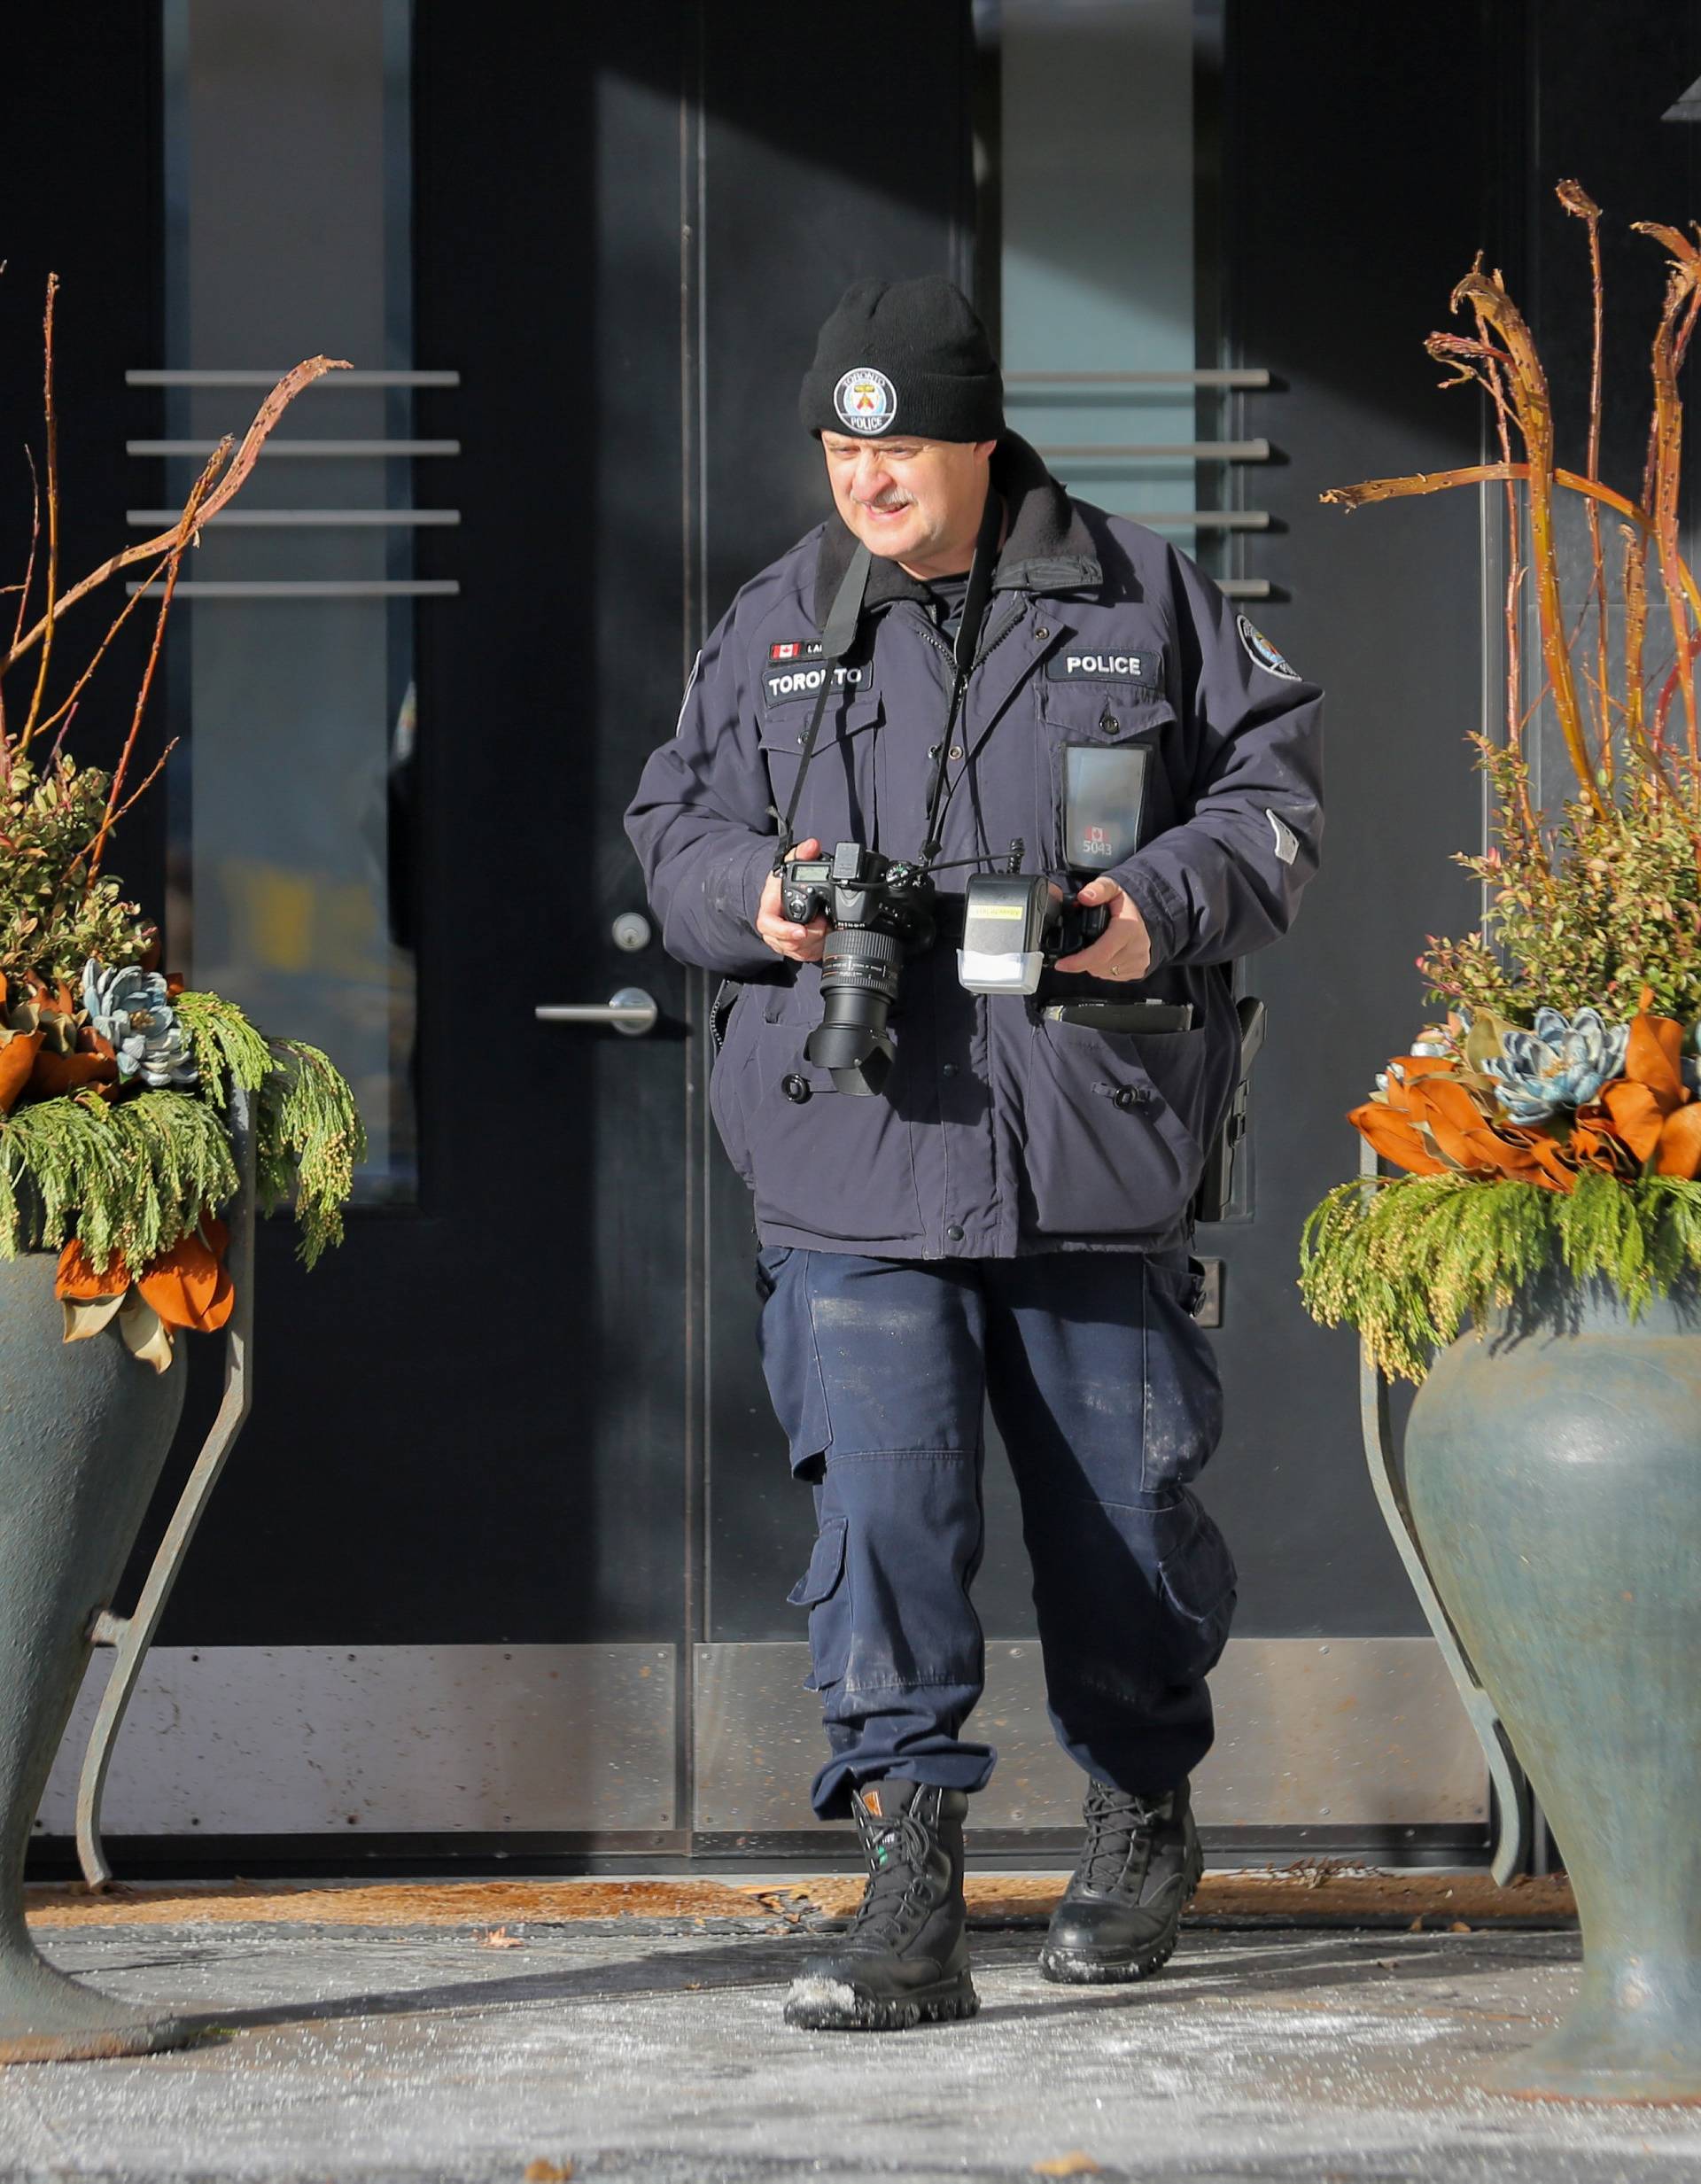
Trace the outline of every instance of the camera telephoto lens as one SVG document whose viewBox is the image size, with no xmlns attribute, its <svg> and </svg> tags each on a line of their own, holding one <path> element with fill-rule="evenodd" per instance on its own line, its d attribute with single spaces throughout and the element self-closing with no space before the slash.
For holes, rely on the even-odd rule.
<svg viewBox="0 0 1701 2184">
<path fill-rule="evenodd" d="M 873 1096 L 882 1090 L 890 1069 L 895 1049 L 887 1030 L 889 1009 L 897 992 L 904 956 L 903 944 L 895 935 L 874 929 L 858 927 L 830 930 L 823 949 L 821 986 L 823 1018 L 806 1040 L 804 1053 L 812 1063 L 828 1069 L 840 1093 Z"/>
</svg>

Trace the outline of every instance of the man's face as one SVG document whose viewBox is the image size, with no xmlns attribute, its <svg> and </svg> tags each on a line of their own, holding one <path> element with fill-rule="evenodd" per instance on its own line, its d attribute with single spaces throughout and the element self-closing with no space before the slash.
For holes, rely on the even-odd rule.
<svg viewBox="0 0 1701 2184">
<path fill-rule="evenodd" d="M 961 443 L 898 436 L 869 441 L 829 432 L 821 436 L 827 466 L 838 511 L 848 527 L 878 557 L 896 559 L 919 577 L 950 575 L 965 570 L 972 554 L 988 486 L 988 463 L 996 442 Z"/>
</svg>

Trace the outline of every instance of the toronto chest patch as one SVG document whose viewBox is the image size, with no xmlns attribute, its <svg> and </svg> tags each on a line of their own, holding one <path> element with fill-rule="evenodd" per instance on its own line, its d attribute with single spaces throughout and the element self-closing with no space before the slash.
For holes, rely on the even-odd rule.
<svg viewBox="0 0 1701 2184">
<path fill-rule="evenodd" d="M 818 641 L 771 645 L 768 663 L 763 672 L 765 703 L 770 708 L 819 695 L 827 669 L 821 657 L 822 644 Z M 874 685 L 872 663 L 835 663 L 831 670 L 834 691 L 870 692 Z"/>
</svg>

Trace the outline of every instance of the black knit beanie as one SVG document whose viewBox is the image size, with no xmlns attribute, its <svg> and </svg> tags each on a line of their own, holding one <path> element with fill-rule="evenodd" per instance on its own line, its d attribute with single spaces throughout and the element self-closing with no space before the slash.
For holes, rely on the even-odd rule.
<svg viewBox="0 0 1701 2184">
<path fill-rule="evenodd" d="M 869 439 L 901 435 L 966 443 L 997 439 L 1004 434 L 1001 377 L 983 323 L 962 291 L 941 275 L 900 282 L 865 279 L 851 285 L 822 327 L 813 362 L 804 381 L 800 402 L 801 421 L 812 434 L 832 430 Z"/>
</svg>

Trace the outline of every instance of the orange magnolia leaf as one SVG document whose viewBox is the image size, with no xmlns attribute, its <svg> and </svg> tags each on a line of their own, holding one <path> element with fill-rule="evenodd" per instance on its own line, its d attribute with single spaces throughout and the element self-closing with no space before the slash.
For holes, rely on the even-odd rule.
<svg viewBox="0 0 1701 2184">
<path fill-rule="evenodd" d="M 1682 1028 L 1675 1020 L 1650 1015 L 1643 1010 L 1632 1019 L 1628 1030 L 1623 1076 L 1631 1083 L 1646 1087 L 1653 1095 L 1662 1114 L 1667 1114 L 1685 1100 L 1681 1063 Z"/>
<path fill-rule="evenodd" d="M 1661 1131 L 1657 1149 L 1655 1166 L 1658 1174 L 1694 1179 L 1701 1170 L 1701 1103 L 1690 1102 L 1667 1116 Z"/>
<path fill-rule="evenodd" d="M 1539 1173 L 1530 1179 L 1563 1193 L 1569 1193 L 1574 1189 L 1576 1170 L 1566 1148 L 1551 1138 L 1532 1130 L 1526 1139 L 1530 1155 Z"/>
<path fill-rule="evenodd" d="M 215 1331 L 228 1321 L 234 1303 L 234 1286 L 218 1255 L 197 1234 L 190 1233 L 151 1263 L 136 1285 L 147 1302 L 167 1325 L 203 1332 Z M 222 1248 L 222 1224 L 207 1224 L 220 1232 Z"/>
<path fill-rule="evenodd" d="M 1525 1140 L 1496 1131 L 1462 1084 L 1433 1076 L 1411 1088 L 1412 1116 L 1425 1129 L 1440 1153 L 1463 1168 L 1501 1172 L 1517 1179 L 1542 1180 L 1542 1170 Z"/>
<path fill-rule="evenodd" d="M 1619 1080 L 1605 1085 L 1599 1098 L 1611 1119 L 1612 1131 L 1630 1150 L 1639 1163 L 1645 1163 L 1653 1154 L 1659 1142 L 1665 1113 L 1654 1091 L 1644 1083 Z"/>
<path fill-rule="evenodd" d="M 1595 1168 L 1626 1179 L 1638 1174 L 1642 1162 L 1630 1145 L 1596 1106 L 1580 1113 L 1573 1127 L 1569 1150 L 1577 1163 Z"/>
<path fill-rule="evenodd" d="M 98 1053 L 38 1052 L 27 1081 L 29 1092 L 35 1097 L 56 1097 L 90 1084 L 117 1084 L 119 1073 L 116 1060 Z"/>
<path fill-rule="evenodd" d="M 36 1031 L 14 1034 L 0 1049 L 0 1112 L 10 1112 L 17 1103 L 28 1083 L 43 1043 L 43 1033 Z"/>
<path fill-rule="evenodd" d="M 1350 1111 L 1348 1119 L 1363 1133 L 1380 1157 L 1415 1174 L 1430 1175 L 1449 1172 L 1449 1162 L 1437 1159 L 1412 1123 L 1380 1102 L 1370 1102 Z"/>
<path fill-rule="evenodd" d="M 105 1272 L 97 1272 L 85 1253 L 80 1239 L 74 1238 L 66 1244 L 59 1256 L 55 1286 L 56 1297 L 82 1301 L 119 1294 L 130 1286 L 130 1276 L 120 1255 L 115 1255 Z"/>
</svg>

